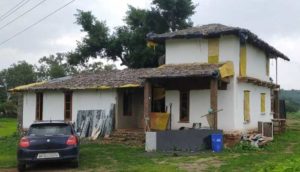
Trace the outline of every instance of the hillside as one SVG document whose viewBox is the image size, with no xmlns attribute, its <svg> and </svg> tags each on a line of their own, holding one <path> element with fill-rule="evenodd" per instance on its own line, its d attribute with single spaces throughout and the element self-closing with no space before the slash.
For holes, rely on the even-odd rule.
<svg viewBox="0 0 300 172">
<path fill-rule="evenodd" d="M 296 112 L 300 110 L 300 90 L 280 90 L 280 99 L 282 99 L 286 100 L 286 108 L 288 112 Z"/>
</svg>

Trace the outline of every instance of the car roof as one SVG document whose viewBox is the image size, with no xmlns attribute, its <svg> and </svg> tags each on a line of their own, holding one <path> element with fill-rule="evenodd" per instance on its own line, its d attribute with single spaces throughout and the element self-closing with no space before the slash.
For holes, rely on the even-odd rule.
<svg viewBox="0 0 300 172">
<path fill-rule="evenodd" d="M 70 123 L 63 120 L 43 120 L 41 121 L 36 121 L 31 125 L 40 124 L 70 124 Z"/>
</svg>

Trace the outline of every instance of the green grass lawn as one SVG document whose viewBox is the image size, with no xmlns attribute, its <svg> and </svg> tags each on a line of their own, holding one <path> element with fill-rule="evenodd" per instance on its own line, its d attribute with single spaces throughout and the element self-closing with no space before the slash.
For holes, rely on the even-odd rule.
<svg viewBox="0 0 300 172">
<path fill-rule="evenodd" d="M 6 136 L 10 136 L 16 132 L 17 130 L 17 120 L 14 118 L 0 118 L 0 137 Z"/>
<path fill-rule="evenodd" d="M 266 147 L 258 150 L 252 149 L 242 149 L 241 145 L 231 149 L 227 149 L 221 153 L 217 154 L 208 151 L 195 154 L 179 153 L 180 154 L 154 153 L 145 153 L 143 148 L 139 147 L 133 147 L 122 145 L 106 145 L 90 142 L 86 142 L 81 145 L 80 164 L 78 171 L 140 171 L 144 172 L 159 171 L 163 172 L 167 171 L 253 171 L 262 171 L 260 172 L 277 171 L 300 171 L 300 113 L 289 115 L 288 129 L 286 133 L 276 137 L 272 143 Z M 0 172 L 2 168 L 15 167 L 17 136 L 9 136 L 4 138 L 0 139 Z M 2 124 L 1 118 L 0 123 Z"/>
</svg>

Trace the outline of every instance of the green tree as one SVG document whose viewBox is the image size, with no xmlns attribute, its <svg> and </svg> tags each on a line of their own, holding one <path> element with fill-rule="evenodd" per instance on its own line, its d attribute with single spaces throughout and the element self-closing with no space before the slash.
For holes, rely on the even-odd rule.
<svg viewBox="0 0 300 172">
<path fill-rule="evenodd" d="M 78 10 L 78 14 L 76 14 L 76 23 L 82 26 L 82 31 L 87 33 L 87 35 L 82 42 L 78 42 L 77 47 L 75 50 L 67 54 L 68 62 L 73 65 L 87 62 L 91 57 L 96 58 L 98 57 L 111 59 L 113 60 L 120 59 L 122 63 L 130 68 L 153 67 L 158 66 L 158 59 L 165 54 L 163 45 L 157 45 L 154 49 L 147 47 L 145 37 L 149 32 L 162 33 L 177 30 L 192 26 L 190 18 L 194 13 L 195 6 L 191 0 L 153 0 L 152 5 L 150 10 L 140 9 L 130 6 L 127 12 L 124 20 L 126 25 L 124 26 L 118 27 L 110 34 L 109 30 L 104 21 L 99 21 L 93 16 L 91 12 L 86 12 Z"/>
<path fill-rule="evenodd" d="M 56 53 L 58 54 L 54 55 L 45 56 L 38 60 L 40 65 L 37 67 L 37 72 L 38 80 L 47 80 L 62 77 L 72 74 L 77 73 L 77 71 L 74 66 L 69 65 L 66 61 L 66 59 L 65 54 L 61 53 Z"/>
<path fill-rule="evenodd" d="M 34 68 L 34 66 L 24 61 L 20 61 L 19 63 L 13 64 L 8 68 L 1 71 L 1 80 L 0 82 L 8 89 L 14 88 L 14 87 L 31 83 L 36 82 L 36 74 Z"/>
</svg>

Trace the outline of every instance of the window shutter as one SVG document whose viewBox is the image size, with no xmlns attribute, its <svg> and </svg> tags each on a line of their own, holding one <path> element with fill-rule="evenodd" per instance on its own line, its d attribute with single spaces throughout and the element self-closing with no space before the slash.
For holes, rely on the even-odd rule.
<svg viewBox="0 0 300 172">
<path fill-rule="evenodd" d="M 265 93 L 261 93 L 261 112 L 264 113 L 265 111 L 265 98 L 266 94 Z"/>
<path fill-rule="evenodd" d="M 246 48 L 246 44 L 241 44 L 240 47 L 240 76 L 244 76 L 248 75 L 246 73 L 247 67 L 247 63 Z"/>
<path fill-rule="evenodd" d="M 250 91 L 246 90 L 244 92 L 244 121 L 245 121 L 249 122 L 250 120 Z"/>
<path fill-rule="evenodd" d="M 209 39 L 208 40 L 208 63 L 213 64 L 215 64 L 219 63 L 219 38 L 211 38 Z"/>
</svg>

